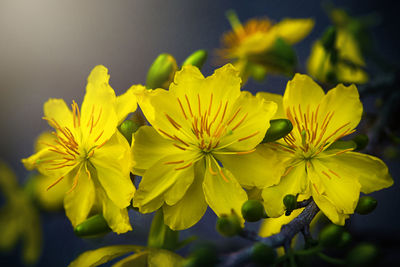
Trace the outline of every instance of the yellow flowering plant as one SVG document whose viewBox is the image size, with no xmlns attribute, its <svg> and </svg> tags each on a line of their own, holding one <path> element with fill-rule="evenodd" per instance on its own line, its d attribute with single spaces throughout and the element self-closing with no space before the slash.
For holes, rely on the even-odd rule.
<svg viewBox="0 0 400 267">
<path fill-rule="evenodd" d="M 336 141 L 354 132 L 361 119 L 363 108 L 359 98 L 357 88 L 353 85 L 347 87 L 340 84 L 325 94 L 321 87 L 306 75 L 296 74 L 293 80 L 289 81 L 283 97 L 272 95 L 280 107 L 277 117 L 290 119 L 294 127 L 293 131 L 281 140 L 275 143 L 276 152 L 285 163 L 286 169 L 282 175 L 278 184 L 263 189 L 262 196 L 268 216 L 276 217 L 282 215 L 285 209 L 283 199 L 287 194 L 298 195 L 303 199 L 311 196 L 323 213 L 334 223 L 343 225 L 350 214 L 353 214 L 356 207 L 360 192 L 369 193 L 391 186 L 393 182 L 386 165 L 378 158 L 357 152 L 353 152 L 354 148 L 343 148 L 334 145 Z M 271 93 L 257 93 L 266 99 L 271 99 Z"/>
<path fill-rule="evenodd" d="M 138 103 L 151 126 L 143 126 L 134 135 L 132 146 L 133 162 L 133 173 L 143 176 L 135 195 L 133 204 L 140 212 L 147 213 L 163 207 L 165 223 L 173 230 L 185 229 L 195 224 L 203 215 L 208 205 L 212 208 L 217 215 L 230 214 L 233 208 L 239 215 L 241 206 L 248 198 L 242 186 L 260 186 L 271 185 L 276 182 L 276 176 L 260 176 L 266 166 L 273 167 L 273 158 L 268 156 L 268 148 L 262 145 L 257 147 L 263 138 L 269 126 L 269 121 L 276 111 L 276 103 L 252 96 L 249 92 L 240 92 L 241 81 L 235 68 L 229 64 L 216 70 L 214 74 L 205 78 L 195 66 L 185 66 L 177 73 L 168 91 L 163 89 L 137 91 Z"/>
<path fill-rule="evenodd" d="M 80 110 L 75 100 L 71 105 L 72 112 L 62 99 L 49 99 L 44 105 L 44 118 L 54 130 L 52 140 L 41 139 L 37 141 L 43 144 L 43 148 L 28 158 L 22 160 L 27 170 L 36 169 L 42 174 L 53 178 L 54 182 L 48 186 L 49 190 L 64 179 L 70 186 L 70 190 L 65 194 L 64 201 L 65 212 L 74 227 L 85 220 L 92 211 L 100 211 L 104 216 L 112 230 L 118 233 L 123 233 L 132 229 L 129 220 L 127 209 L 135 192 L 135 188 L 130 178 L 131 161 L 129 144 L 116 127 L 124 120 L 127 115 L 136 110 L 135 86 L 119 97 L 115 96 L 114 90 L 110 87 L 108 71 L 104 66 L 96 66 L 89 76 L 84 99 Z"/>
</svg>

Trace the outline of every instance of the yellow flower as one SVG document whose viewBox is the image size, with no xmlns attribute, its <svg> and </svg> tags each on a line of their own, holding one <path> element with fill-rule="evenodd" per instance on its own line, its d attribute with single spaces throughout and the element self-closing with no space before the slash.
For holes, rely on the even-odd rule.
<svg viewBox="0 0 400 267">
<path fill-rule="evenodd" d="M 84 221 L 91 211 L 101 211 L 112 230 L 118 233 L 123 233 L 131 229 L 126 208 L 130 203 L 135 190 L 130 178 L 131 160 L 129 144 L 116 128 L 129 113 L 136 109 L 136 98 L 133 93 L 135 86 L 122 95 L 118 97 L 108 83 L 109 79 L 108 70 L 103 66 L 95 66 L 88 78 L 85 97 L 81 108 L 73 101 L 71 111 L 62 99 L 50 99 L 44 105 L 44 117 L 55 130 L 53 139 L 49 142 L 48 140 L 38 140 L 44 144 L 41 150 L 30 157 L 22 160 L 27 170 L 37 168 L 40 173 L 57 179 L 47 189 L 64 180 L 72 187 L 64 197 L 64 207 L 73 227 Z"/>
<path fill-rule="evenodd" d="M 222 47 L 218 52 L 221 59 L 231 61 L 240 71 L 242 79 L 247 80 L 248 76 L 254 76 L 256 72 L 283 72 L 279 67 L 280 61 L 285 59 L 267 54 L 273 50 L 278 39 L 282 40 L 289 45 L 295 44 L 305 38 L 313 28 L 315 22 L 311 19 L 285 19 L 280 22 L 275 24 L 270 20 L 266 18 L 262 19 L 251 19 L 243 25 L 241 24 L 234 13 L 229 13 L 228 17 L 232 25 L 233 30 L 224 34 L 222 38 Z"/>
<path fill-rule="evenodd" d="M 39 215 L 37 210 L 33 205 L 27 194 L 19 187 L 15 175 L 9 167 L 4 163 L 0 161 L 0 189 L 4 195 L 5 202 L 0 209 L 0 250 L 4 251 L 8 251 L 17 245 L 20 240 L 22 241 L 22 257 L 25 264 L 33 264 L 37 262 L 41 253 L 42 247 L 42 232 Z"/>
<path fill-rule="evenodd" d="M 363 109 L 359 97 L 357 89 L 354 85 L 347 87 L 340 84 L 326 94 L 312 79 L 305 75 L 296 74 L 292 81 L 288 83 L 284 96 L 279 101 L 277 95 L 262 93 L 257 94 L 268 100 L 272 96 L 282 107 L 277 117 L 290 119 L 294 127 L 293 131 L 283 139 L 276 143 L 277 153 L 286 167 L 278 185 L 263 189 L 262 195 L 268 216 L 277 217 L 284 213 L 283 199 L 286 194 L 300 194 L 301 199 L 312 196 L 317 205 L 328 218 L 334 223 L 343 225 L 346 218 L 354 212 L 360 192 L 369 193 L 391 186 L 393 182 L 386 165 L 379 159 L 369 155 L 353 152 L 349 149 L 340 149 L 330 148 L 331 144 L 337 140 L 354 132 L 361 118 Z"/>
<path fill-rule="evenodd" d="M 269 122 L 276 110 L 276 104 L 240 91 L 240 80 L 237 70 L 230 63 L 219 69 L 211 76 L 205 78 L 195 66 L 185 66 L 177 74 L 168 91 L 161 89 L 143 91 L 138 97 L 139 104 L 145 116 L 153 127 L 143 126 L 135 133 L 133 143 L 134 173 L 144 175 L 134 197 L 134 206 L 139 207 L 141 212 L 148 213 L 162 207 L 164 212 L 164 221 L 173 230 L 185 229 L 193 225 L 203 216 L 208 204 L 218 216 L 231 213 L 232 209 L 239 215 L 242 204 L 248 199 L 246 193 L 241 186 L 252 187 L 256 186 L 261 187 L 276 183 L 276 176 L 265 177 L 264 168 L 273 168 L 274 159 L 268 156 L 268 149 L 263 145 L 255 147 L 260 143 L 269 127 Z"/>
<path fill-rule="evenodd" d="M 361 53 L 359 45 L 353 34 L 344 29 L 338 28 L 336 30 L 336 36 L 334 46 L 336 55 L 333 55 L 331 51 L 327 51 L 322 44 L 321 40 L 316 41 L 313 45 L 309 59 L 307 61 L 307 70 L 310 75 L 322 82 L 338 82 L 362 84 L 368 82 L 368 75 L 362 68 L 366 65 Z"/>
<path fill-rule="evenodd" d="M 114 267 L 131 266 L 146 267 L 144 266 L 153 267 L 163 266 L 168 267 L 176 267 L 183 266 L 184 260 L 182 257 L 175 253 L 168 250 L 143 247 L 144 246 L 128 245 L 115 245 L 111 246 L 108 246 L 97 249 L 84 252 L 79 257 L 69 264 L 69 267 L 83 267 L 90 266 L 92 267 L 101 265 L 121 256 L 134 252 L 135 253 L 120 260 L 112 265 Z"/>
</svg>

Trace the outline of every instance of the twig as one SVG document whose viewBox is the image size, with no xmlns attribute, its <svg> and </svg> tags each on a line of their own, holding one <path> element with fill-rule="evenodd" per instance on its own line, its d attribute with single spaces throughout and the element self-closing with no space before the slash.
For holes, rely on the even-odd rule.
<svg viewBox="0 0 400 267">
<path fill-rule="evenodd" d="M 270 236 L 266 238 L 260 238 L 260 242 L 274 248 L 282 246 L 289 241 L 298 233 L 304 229 L 304 227 L 309 225 L 314 217 L 318 213 L 319 209 L 312 200 L 305 208 L 302 213 L 292 220 L 289 224 L 282 226 L 280 233 Z M 225 255 L 220 258 L 220 262 L 219 266 L 242 266 L 250 261 L 251 261 L 251 257 L 252 247 L 250 246 L 235 252 Z"/>
</svg>

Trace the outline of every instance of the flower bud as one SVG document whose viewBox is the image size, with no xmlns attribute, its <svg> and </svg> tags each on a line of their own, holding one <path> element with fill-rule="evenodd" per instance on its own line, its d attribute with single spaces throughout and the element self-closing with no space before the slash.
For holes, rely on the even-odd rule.
<svg viewBox="0 0 400 267">
<path fill-rule="evenodd" d="M 275 250 L 271 247 L 263 243 L 259 242 L 258 242 L 253 245 L 251 253 L 251 257 L 254 262 L 259 264 L 263 266 L 273 264 L 276 258 L 276 254 Z"/>
<path fill-rule="evenodd" d="M 256 200 L 247 200 L 242 206 L 242 207 L 241 211 L 244 219 L 249 222 L 255 222 L 267 217 L 264 208 L 263 204 L 260 201 Z"/>
<path fill-rule="evenodd" d="M 369 139 L 367 135 L 363 134 L 360 134 L 356 136 L 352 139 L 356 144 L 356 149 L 354 150 L 362 150 L 368 145 Z"/>
<path fill-rule="evenodd" d="M 374 266 L 378 266 L 379 259 L 380 254 L 378 248 L 372 244 L 366 243 L 362 243 L 364 244 L 360 244 L 351 250 L 348 254 L 346 258 L 347 266 L 361 267 Z"/>
<path fill-rule="evenodd" d="M 321 38 L 321 43 L 325 49 L 325 50 L 330 52 L 331 51 L 335 49 L 336 35 L 336 31 L 335 27 L 331 26 L 323 33 L 323 34 Z"/>
<path fill-rule="evenodd" d="M 283 202 L 286 208 L 286 210 L 290 212 L 297 208 L 297 197 L 293 195 L 289 194 L 283 198 Z"/>
<path fill-rule="evenodd" d="M 110 231 L 112 231 L 111 230 L 107 223 L 102 214 L 97 214 L 87 219 L 83 222 L 76 226 L 74 230 L 75 234 L 80 237 L 89 237 L 104 234 Z"/>
<path fill-rule="evenodd" d="M 374 198 L 370 196 L 361 196 L 359 200 L 355 210 L 356 213 L 364 215 L 371 213 L 376 207 L 377 205 L 377 200 Z"/>
<path fill-rule="evenodd" d="M 140 126 L 131 120 L 126 120 L 120 125 L 118 129 L 122 133 L 129 143 L 130 144 L 131 144 L 132 138 L 132 134 L 138 130 Z"/>
<path fill-rule="evenodd" d="M 216 224 L 216 228 L 218 232 L 222 235 L 227 237 L 231 237 L 236 235 L 239 234 L 242 229 L 240 221 L 237 215 L 236 214 L 232 214 L 230 215 L 223 215 L 219 217 Z"/>
<path fill-rule="evenodd" d="M 349 149 L 355 149 L 357 145 L 354 141 L 351 140 L 347 141 L 343 141 L 339 140 L 334 142 L 327 148 L 327 150 L 338 149 L 342 150 Z"/>
<path fill-rule="evenodd" d="M 329 224 L 321 230 L 319 237 L 319 241 L 322 246 L 325 247 L 336 247 L 341 242 L 343 231 L 344 233 L 344 228 L 340 226 L 333 224 Z"/>
<path fill-rule="evenodd" d="M 292 131 L 293 127 L 292 123 L 287 119 L 276 119 L 270 121 L 270 126 L 266 133 L 266 134 L 262 142 L 262 143 L 271 142 L 278 140 L 282 138 Z"/>
<path fill-rule="evenodd" d="M 350 244 L 351 240 L 352 242 L 352 237 L 350 233 L 346 231 L 343 231 L 342 236 L 341 234 L 341 239 L 338 245 L 338 247 L 342 247 L 341 248 L 345 247 Z"/>
<path fill-rule="evenodd" d="M 168 89 L 169 85 L 172 81 L 175 73 L 178 68 L 175 58 L 169 54 L 164 53 L 159 55 L 150 67 L 147 74 L 146 85 L 147 89 L 152 89 L 161 88 Z"/>
<path fill-rule="evenodd" d="M 196 267 L 211 266 L 215 266 L 218 260 L 216 250 L 217 252 L 216 247 L 212 244 L 201 244 L 203 245 L 198 245 L 190 255 L 185 262 L 183 266 L 186 267 Z"/>
<path fill-rule="evenodd" d="M 189 56 L 186 58 L 182 65 L 182 66 L 191 65 L 195 66 L 200 69 L 201 69 L 204 64 L 206 60 L 208 55 L 206 50 L 203 50 L 201 49 L 194 52 Z"/>
</svg>

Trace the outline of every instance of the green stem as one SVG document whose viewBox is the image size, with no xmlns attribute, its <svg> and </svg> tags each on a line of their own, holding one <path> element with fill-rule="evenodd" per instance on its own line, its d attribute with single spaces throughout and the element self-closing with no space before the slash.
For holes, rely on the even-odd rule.
<svg viewBox="0 0 400 267">
<path fill-rule="evenodd" d="M 336 265 L 344 265 L 347 263 L 344 260 L 333 258 L 321 252 L 317 254 L 319 255 L 318 256 L 324 261 L 331 264 Z"/>
</svg>

